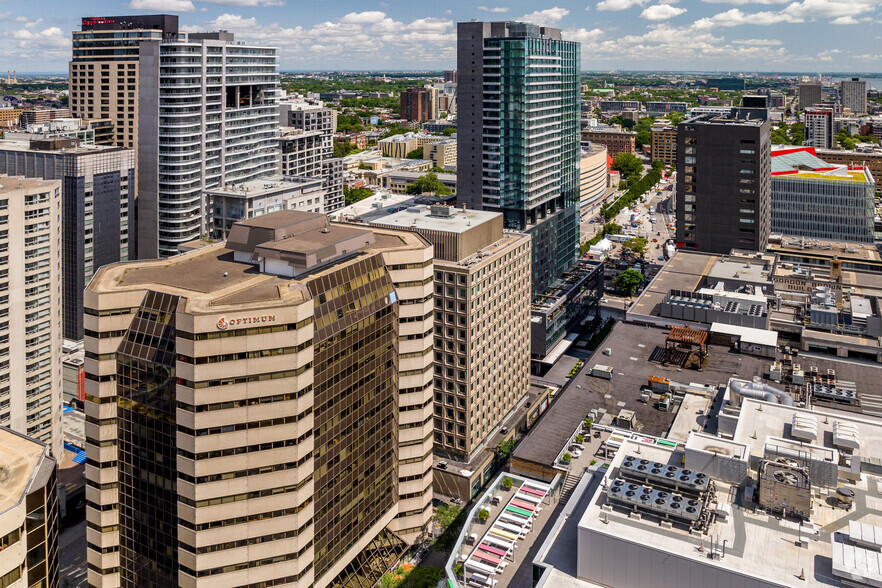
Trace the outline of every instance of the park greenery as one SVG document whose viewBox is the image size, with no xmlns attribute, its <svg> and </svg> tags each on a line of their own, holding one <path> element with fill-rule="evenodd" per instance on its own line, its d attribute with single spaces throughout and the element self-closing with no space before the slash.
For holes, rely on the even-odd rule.
<svg viewBox="0 0 882 588">
<path fill-rule="evenodd" d="M 639 271 L 635 269 L 627 269 L 614 277 L 613 282 L 618 291 L 629 296 L 633 295 L 642 284 L 644 280 L 643 274 Z"/>
<path fill-rule="evenodd" d="M 643 258 L 646 249 L 648 245 L 648 239 L 641 237 L 633 237 L 622 244 L 623 252 L 627 251 L 639 258 Z"/>
<path fill-rule="evenodd" d="M 598 243 L 601 239 L 607 235 L 621 234 L 622 227 L 616 223 L 610 222 L 603 225 L 602 229 L 591 239 L 581 244 L 580 249 L 580 255 L 582 255 L 589 251 L 592 246 Z"/>
<path fill-rule="evenodd" d="M 341 158 L 351 154 L 357 153 L 361 151 L 357 146 L 353 144 L 348 141 L 334 141 L 333 156 Z"/>
<path fill-rule="evenodd" d="M 450 194 L 451 190 L 439 180 L 436 173 L 429 172 L 410 183 L 405 190 L 405 193 L 409 195 L 418 195 L 422 194 L 433 193 L 437 196 L 446 196 Z"/>
<path fill-rule="evenodd" d="M 345 206 L 351 205 L 368 197 L 373 195 L 373 193 L 370 189 L 363 187 L 344 187 L 343 189 Z"/>
</svg>

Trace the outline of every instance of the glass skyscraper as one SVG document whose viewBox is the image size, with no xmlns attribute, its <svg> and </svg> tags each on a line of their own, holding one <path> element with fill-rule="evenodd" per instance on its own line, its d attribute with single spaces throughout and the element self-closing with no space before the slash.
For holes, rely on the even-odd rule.
<svg viewBox="0 0 882 588">
<path fill-rule="evenodd" d="M 468 22 L 458 24 L 458 200 L 474 208 L 502 212 L 506 228 L 529 232 L 533 241 L 533 266 L 532 289 L 535 296 L 575 262 L 579 243 L 578 203 L 579 191 L 579 161 L 580 43 L 561 40 L 561 30 L 526 23 L 510 22 Z"/>
</svg>

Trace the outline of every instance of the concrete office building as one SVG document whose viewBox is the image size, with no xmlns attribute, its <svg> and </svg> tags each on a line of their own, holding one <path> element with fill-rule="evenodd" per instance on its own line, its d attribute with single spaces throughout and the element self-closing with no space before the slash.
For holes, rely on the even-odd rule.
<svg viewBox="0 0 882 588">
<path fill-rule="evenodd" d="M 643 106 L 640 101 L 618 100 L 602 100 L 599 105 L 601 112 L 621 112 L 628 110 L 641 111 Z"/>
<path fill-rule="evenodd" d="M 655 161 L 661 161 L 668 165 L 675 165 L 677 158 L 677 128 L 672 124 L 665 121 L 660 121 L 653 124 L 651 128 L 651 158 Z"/>
<path fill-rule="evenodd" d="M 456 166 L 457 162 L 457 139 L 449 139 L 447 140 L 423 144 L 423 159 L 430 160 L 434 167 Z"/>
<path fill-rule="evenodd" d="M 823 149 L 829 149 L 832 147 L 834 138 L 833 129 L 833 120 L 834 116 L 833 109 L 821 107 L 812 107 L 805 110 L 805 139 L 802 145 Z"/>
<path fill-rule="evenodd" d="M 688 107 L 688 103 L 684 102 L 654 101 L 649 101 L 645 103 L 646 115 L 649 116 L 664 116 L 673 112 L 679 112 L 683 114 L 686 114 Z"/>
<path fill-rule="evenodd" d="M 849 109 L 854 114 L 860 115 L 867 113 L 867 82 L 854 77 L 849 80 L 843 80 L 840 84 L 841 104 L 844 109 Z"/>
<path fill-rule="evenodd" d="M 129 259 L 130 230 L 135 202 L 135 156 L 133 150 L 110 146 L 78 146 L 76 140 L 59 137 L 25 142 L 5 140 L 0 142 L 0 175 L 62 180 L 62 211 L 61 230 L 63 241 L 63 337 L 73 340 L 81 340 L 83 336 L 83 290 L 97 268 L 107 264 Z"/>
<path fill-rule="evenodd" d="M 600 201 L 606 193 L 609 167 L 607 149 L 604 145 L 596 144 L 582 145 L 580 156 L 580 170 L 579 203 L 580 209 L 592 206 Z"/>
<path fill-rule="evenodd" d="M 414 231 L 434 245 L 435 284 L 434 343 L 435 376 L 434 380 L 435 450 L 442 455 L 450 455 L 467 462 L 482 449 L 488 436 L 497 429 L 527 392 L 530 385 L 529 305 L 530 301 L 530 239 L 528 235 L 504 231 L 502 214 L 441 206 L 418 206 L 372 221 L 370 225 Z"/>
<path fill-rule="evenodd" d="M 817 156 L 826 162 L 833 165 L 863 166 L 868 168 L 875 181 L 876 191 L 882 191 L 882 150 L 865 151 L 853 150 L 826 150 L 816 149 Z"/>
<path fill-rule="evenodd" d="M 409 132 L 402 134 L 395 135 L 378 140 L 378 146 L 382 154 L 387 157 L 392 157 L 402 159 L 406 158 L 409 153 L 431 143 L 434 143 L 451 140 L 447 137 L 418 132 Z"/>
<path fill-rule="evenodd" d="M 178 32 L 178 15 L 161 15 L 88 17 L 82 19 L 81 30 L 73 32 L 72 57 L 69 67 L 69 102 L 71 115 L 93 124 L 101 124 L 106 132 L 96 134 L 96 142 L 130 148 L 138 146 L 139 106 L 139 80 L 140 72 L 139 47 L 141 42 L 174 39 Z"/>
<path fill-rule="evenodd" d="M 281 101 L 279 105 L 280 110 L 281 136 L 279 140 L 282 174 L 323 178 L 325 191 L 323 212 L 329 212 L 344 206 L 342 179 L 342 159 L 333 157 L 333 143 L 336 126 L 337 111 L 324 106 L 320 101 L 293 98 Z"/>
<path fill-rule="evenodd" d="M 707 252 L 726 253 L 733 249 L 764 250 L 770 229 L 771 174 L 770 165 L 770 121 L 757 119 L 746 120 L 712 115 L 688 119 L 678 125 L 676 205 L 677 220 L 676 238 L 678 246 Z"/>
<path fill-rule="evenodd" d="M 245 219 L 250 219 L 282 210 L 294 210 L 302 212 L 323 213 L 325 193 L 322 178 L 315 178 L 275 175 L 257 180 L 205 190 L 212 216 L 212 235 L 217 239 L 226 240 L 234 224 Z"/>
<path fill-rule="evenodd" d="M 210 216 L 204 196 L 204 190 L 259 178 L 278 173 L 279 129 L 277 49 L 235 42 L 232 33 L 192 33 L 167 41 L 142 41 L 140 45 L 140 123 L 138 149 L 137 258 L 176 255 L 179 245 L 207 233 Z"/>
<path fill-rule="evenodd" d="M 559 29 L 515 22 L 465 22 L 458 25 L 457 57 L 458 61 L 458 200 L 471 208 L 503 212 L 505 227 L 529 233 L 532 239 L 532 291 L 535 296 L 575 262 L 579 243 L 578 203 L 579 195 L 579 171 L 580 43 L 563 40 Z"/>
<path fill-rule="evenodd" d="M 433 90 L 430 88 L 417 88 L 413 87 L 401 92 L 400 97 L 400 115 L 403 120 L 424 122 L 436 118 L 437 114 L 437 107 L 435 103 Z"/>
<path fill-rule="evenodd" d="M 706 84 L 708 88 L 717 88 L 718 90 L 729 91 L 744 91 L 746 86 L 744 78 L 708 78 Z"/>
<path fill-rule="evenodd" d="M 798 83 L 798 110 L 805 110 L 823 102 L 823 98 L 822 85 L 820 81 L 808 81 Z"/>
<path fill-rule="evenodd" d="M 0 452 L 3 456 L 4 473 L 0 486 L 0 545 L 2 552 L 0 559 L 0 586 L 9 587 L 39 586 L 49 588 L 56 588 L 58 584 L 58 509 L 56 485 L 56 460 L 52 457 L 48 446 L 33 439 L 0 426 Z"/>
<path fill-rule="evenodd" d="M 62 181 L 1 177 L 0 182 L 0 299 L 0 376 L 0 426 L 6 426 L 50 446 L 53 457 L 62 455 L 61 417 L 62 269 Z"/>
<path fill-rule="evenodd" d="M 771 151 L 771 232 L 779 235 L 853 243 L 874 243 L 874 220 L 875 194 L 873 178 L 867 168 L 843 165 L 833 166 L 815 156 L 813 148 L 796 148 L 784 147 Z"/>
<path fill-rule="evenodd" d="M 636 133 L 619 129 L 609 128 L 601 128 L 589 127 L 581 131 L 580 137 L 582 142 L 588 142 L 600 144 L 606 146 L 609 154 L 612 158 L 621 153 L 625 153 L 634 154 L 636 150 Z"/>
<path fill-rule="evenodd" d="M 432 397 L 432 247 L 416 234 L 332 223 L 324 215 L 284 211 L 235 224 L 227 241 L 167 259 L 106 266 L 97 273 L 87 289 L 86 452 L 93 466 L 87 466 L 89 584 L 95 586 L 290 585 L 294 586 L 373 585 L 426 526 L 431 517 Z"/>
</svg>

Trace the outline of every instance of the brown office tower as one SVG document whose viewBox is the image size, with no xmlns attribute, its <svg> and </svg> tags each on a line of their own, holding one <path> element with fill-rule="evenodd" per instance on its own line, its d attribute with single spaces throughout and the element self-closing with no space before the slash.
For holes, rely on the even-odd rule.
<svg viewBox="0 0 882 588">
<path fill-rule="evenodd" d="M 86 291 L 87 415 L 87 496 L 89 583 L 93 586 L 372 586 L 422 532 L 431 517 L 432 249 L 422 238 L 411 233 L 332 223 L 322 214 L 282 211 L 234 224 L 227 241 L 163 260 L 117 264 L 100 269 Z"/>
<path fill-rule="evenodd" d="M 176 37 L 178 30 L 178 16 L 160 14 L 139 16 L 82 17 L 81 31 L 73 31 L 72 60 L 69 65 L 69 103 L 71 116 L 81 118 L 96 128 L 96 143 L 136 148 L 138 140 L 139 47 L 142 41 L 157 41 Z"/>
<path fill-rule="evenodd" d="M 400 115 L 403 120 L 426 122 L 432 118 L 432 99 L 433 95 L 431 90 L 427 88 L 410 88 L 400 93 Z"/>
<path fill-rule="evenodd" d="M 771 158 L 770 121 L 761 119 L 744 119 L 708 114 L 681 122 L 677 128 L 676 233 L 677 247 L 727 255 L 732 249 L 765 251 L 771 224 Z"/>
<path fill-rule="evenodd" d="M 528 234 L 503 230 L 503 215 L 495 212 L 456 209 L 445 206 L 420 206 L 377 219 L 371 225 L 414 231 L 433 244 L 435 259 L 435 308 L 434 315 L 435 353 L 434 401 L 435 421 L 434 437 L 436 453 L 467 463 L 460 469 L 473 470 L 482 486 L 483 455 L 479 456 L 493 433 L 500 431 L 530 388 L 530 369 L 531 240 Z M 455 490 L 447 487 L 445 494 L 469 498 L 473 495 L 469 486 Z"/>
</svg>

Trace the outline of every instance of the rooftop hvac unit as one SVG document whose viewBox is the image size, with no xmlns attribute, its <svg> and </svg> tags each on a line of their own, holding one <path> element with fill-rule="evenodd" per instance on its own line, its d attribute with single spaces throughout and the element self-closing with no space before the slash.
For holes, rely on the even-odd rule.
<svg viewBox="0 0 882 588">
<path fill-rule="evenodd" d="M 648 486 L 631 483 L 621 479 L 614 479 L 607 492 L 608 498 L 613 502 L 624 506 L 651 512 L 665 518 L 673 518 L 693 523 L 697 522 L 701 517 L 703 505 L 700 500 L 686 497 Z"/>
<path fill-rule="evenodd" d="M 837 447 L 855 450 L 860 449 L 860 435 L 857 426 L 851 423 L 839 421 L 833 421 L 833 444 Z"/>
<path fill-rule="evenodd" d="M 813 442 L 817 440 L 818 436 L 818 426 L 817 419 L 811 416 L 794 412 L 791 425 L 791 435 L 798 440 L 808 442 Z"/>
<path fill-rule="evenodd" d="M 622 476 L 658 484 L 671 488 L 682 489 L 700 493 L 707 490 L 710 479 L 706 474 L 685 469 L 680 467 L 638 458 L 637 456 L 629 455 L 623 461 L 620 469 Z"/>
<path fill-rule="evenodd" d="M 832 385 L 822 384 L 815 382 L 812 387 L 812 393 L 814 397 L 837 402 L 855 405 L 858 404 L 857 394 L 855 390 L 839 388 Z"/>
</svg>

